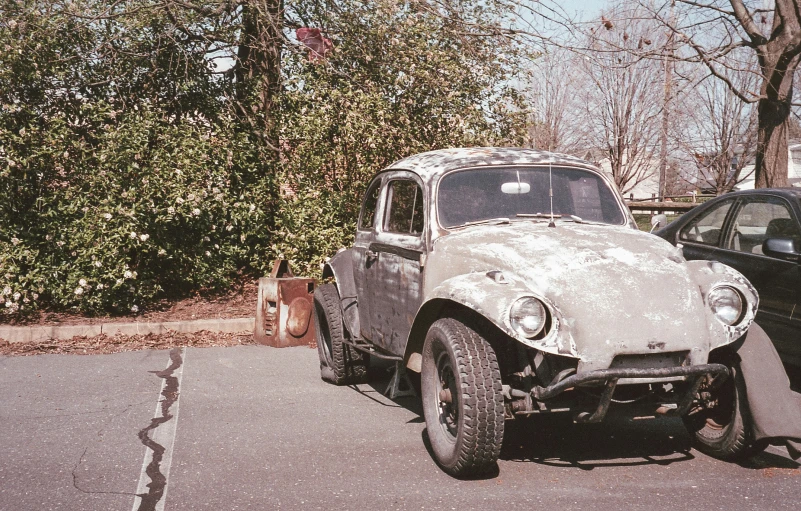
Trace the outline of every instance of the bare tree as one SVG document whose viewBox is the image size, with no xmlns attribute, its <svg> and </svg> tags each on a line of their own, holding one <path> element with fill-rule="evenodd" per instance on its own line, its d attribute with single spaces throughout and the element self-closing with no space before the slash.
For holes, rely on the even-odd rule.
<svg viewBox="0 0 801 511">
<path fill-rule="evenodd" d="M 711 75 L 722 81 L 736 97 L 745 102 L 757 104 L 756 187 L 786 186 L 788 173 L 787 143 L 788 121 L 793 103 L 792 97 L 794 76 L 798 67 L 801 50 L 801 9 L 795 0 L 675 0 L 656 4 L 650 0 L 640 0 L 643 6 L 673 34 L 686 51 L 680 58 L 703 65 Z M 730 71 L 743 69 L 730 57 L 740 48 L 750 49 L 757 58 L 759 79 L 753 85 L 738 83 L 731 79 Z M 672 4 L 681 11 L 681 15 L 671 17 L 667 12 Z"/>
<path fill-rule="evenodd" d="M 721 80 L 740 100 L 757 105 L 757 139 L 755 173 L 757 187 L 786 186 L 788 173 L 787 148 L 788 122 L 793 104 L 793 84 L 801 53 L 801 9 L 798 0 L 637 0 L 641 7 L 636 17 L 649 17 L 661 25 L 661 30 L 654 30 L 654 39 L 659 32 L 671 33 L 675 42 L 670 53 L 663 51 L 664 44 L 632 48 L 622 43 L 615 45 L 617 49 L 628 49 L 639 59 L 657 59 L 674 58 L 703 66 L 711 76 Z M 519 15 L 502 34 L 509 37 L 523 37 L 536 46 L 554 44 L 583 54 L 590 50 L 581 39 L 593 31 L 619 26 L 623 19 L 611 15 L 591 22 L 581 20 L 555 0 L 491 0 L 491 4 L 504 4 Z M 726 69 L 733 64 L 728 56 L 738 48 L 746 48 L 756 56 L 759 64 L 759 80 L 753 88 L 745 89 L 728 79 Z M 453 0 L 427 0 L 438 3 L 448 3 Z M 632 12 L 621 12 L 626 17 Z"/>
<path fill-rule="evenodd" d="M 622 193 L 627 193 L 640 183 L 653 177 L 657 171 L 658 152 L 657 147 L 661 126 L 663 83 L 662 69 L 658 61 L 636 58 L 636 48 L 651 44 L 652 30 L 648 23 L 617 11 L 601 16 L 607 23 L 592 34 L 587 53 L 583 60 L 584 76 L 589 79 L 589 85 L 583 97 L 586 110 L 585 122 L 592 127 L 590 139 L 608 161 L 613 178 Z M 615 23 L 609 22 L 610 18 L 619 20 Z"/>
<path fill-rule="evenodd" d="M 263 129 L 263 141 L 274 154 L 276 159 L 278 155 L 277 97 L 281 89 L 281 53 L 284 43 L 283 39 L 284 15 L 283 0 L 243 0 L 239 3 L 241 11 L 241 29 L 237 43 L 236 58 L 233 73 L 237 84 L 236 99 L 242 115 L 256 120 Z"/>
<path fill-rule="evenodd" d="M 531 122 L 528 130 L 530 139 L 529 143 L 533 148 L 568 153 L 575 153 L 586 148 L 586 139 L 587 131 L 582 124 L 577 124 L 580 108 L 579 93 L 582 87 L 581 67 L 577 55 L 559 48 L 554 48 L 552 52 L 545 53 L 533 62 L 531 84 L 529 88 L 530 105 L 532 109 Z"/>
<path fill-rule="evenodd" d="M 745 169 L 753 160 L 756 152 L 757 132 L 756 108 L 750 104 L 739 99 L 723 82 L 706 78 L 701 80 L 683 100 L 687 106 L 685 113 L 688 119 L 688 130 L 683 133 L 681 145 L 696 168 L 695 182 L 698 187 L 713 189 L 717 195 L 728 192 L 738 184 L 752 175 L 752 171 L 744 174 Z M 757 74 L 745 72 L 728 72 L 727 79 L 738 87 L 746 89 L 753 86 L 757 80 Z"/>
</svg>

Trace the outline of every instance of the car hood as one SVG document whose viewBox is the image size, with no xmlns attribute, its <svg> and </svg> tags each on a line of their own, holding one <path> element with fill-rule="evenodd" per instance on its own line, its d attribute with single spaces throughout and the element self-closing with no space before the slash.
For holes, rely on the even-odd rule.
<svg viewBox="0 0 801 511">
<path fill-rule="evenodd" d="M 692 272 L 678 250 L 663 239 L 625 227 L 587 224 L 560 223 L 554 229 L 541 222 L 519 221 L 508 225 L 476 226 L 453 232 L 437 240 L 429 257 L 425 289 L 432 289 L 444 281 L 462 274 L 500 270 L 508 282 L 505 286 L 512 293 L 526 290 L 547 300 L 557 308 L 562 318 L 562 327 L 569 331 L 576 355 L 591 366 L 599 368 L 608 367 L 615 355 L 689 351 L 694 364 L 704 362 L 712 341 L 708 322 L 711 318 Z"/>
</svg>

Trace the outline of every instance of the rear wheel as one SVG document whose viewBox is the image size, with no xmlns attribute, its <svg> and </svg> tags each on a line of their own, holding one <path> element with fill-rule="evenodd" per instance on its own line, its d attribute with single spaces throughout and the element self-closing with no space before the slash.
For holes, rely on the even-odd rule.
<svg viewBox="0 0 801 511">
<path fill-rule="evenodd" d="M 422 399 L 427 431 L 435 459 L 445 471 L 455 476 L 466 476 L 484 473 L 495 468 L 502 444 L 504 428 L 504 404 L 500 373 L 495 353 L 487 341 L 472 329 L 461 322 L 450 318 L 437 320 L 429 330 L 424 344 L 421 380 Z"/>
<path fill-rule="evenodd" d="M 764 442 L 754 442 L 752 429 L 745 419 L 748 412 L 744 381 L 737 364 L 729 366 L 732 375 L 718 387 L 711 389 L 701 387 L 701 393 L 708 393 L 708 397 L 702 401 L 702 405 L 683 418 L 685 425 L 694 438 L 695 446 L 701 451 L 714 457 L 725 460 L 733 460 L 744 459 L 759 453 L 767 446 Z"/>
<path fill-rule="evenodd" d="M 322 284 L 316 288 L 314 293 L 315 325 L 315 332 L 321 371 L 321 376 L 323 380 L 339 385 L 363 383 L 367 382 L 368 378 L 369 355 L 359 351 L 344 343 L 345 335 L 345 330 L 343 322 L 338 291 L 333 284 Z"/>
</svg>

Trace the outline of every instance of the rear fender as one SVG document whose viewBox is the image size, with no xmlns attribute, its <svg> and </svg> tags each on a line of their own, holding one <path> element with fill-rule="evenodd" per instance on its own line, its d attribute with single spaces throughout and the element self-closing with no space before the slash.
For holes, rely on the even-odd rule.
<svg viewBox="0 0 801 511">
<path fill-rule="evenodd" d="M 350 332 L 352 337 L 358 337 L 360 330 L 360 326 L 358 306 L 357 292 L 352 263 L 353 260 L 352 249 L 348 249 L 339 252 L 324 264 L 322 279 L 334 277 L 340 298 L 340 303 L 343 314 L 343 319 L 346 329 Z"/>
</svg>

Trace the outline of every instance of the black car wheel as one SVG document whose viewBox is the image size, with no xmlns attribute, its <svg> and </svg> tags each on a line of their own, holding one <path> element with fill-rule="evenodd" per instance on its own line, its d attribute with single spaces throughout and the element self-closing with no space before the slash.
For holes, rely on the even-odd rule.
<svg viewBox="0 0 801 511">
<path fill-rule="evenodd" d="M 338 291 L 333 284 L 322 284 L 316 288 L 314 293 L 315 325 L 315 334 L 320 362 L 321 376 L 323 380 L 339 385 L 363 383 L 367 382 L 368 378 L 369 355 L 359 351 L 344 343 L 345 330 L 343 322 Z"/>
<path fill-rule="evenodd" d="M 495 353 L 487 341 L 472 329 L 456 319 L 447 318 L 436 321 L 429 330 L 424 344 L 421 380 L 423 406 L 428 435 L 435 459 L 445 471 L 455 476 L 466 476 L 484 473 L 494 468 L 501 449 L 504 427 L 504 405 L 500 373 Z"/>
<path fill-rule="evenodd" d="M 694 438 L 694 445 L 702 452 L 723 460 L 735 460 L 748 458 L 764 450 L 766 444 L 753 441 L 753 433 L 743 414 L 747 413 L 747 405 L 744 381 L 737 365 L 730 365 L 731 376 L 718 387 L 710 389 L 702 387 L 701 392 L 707 392 L 708 396 L 701 406 L 691 411 L 684 419 L 685 425 Z"/>
</svg>

